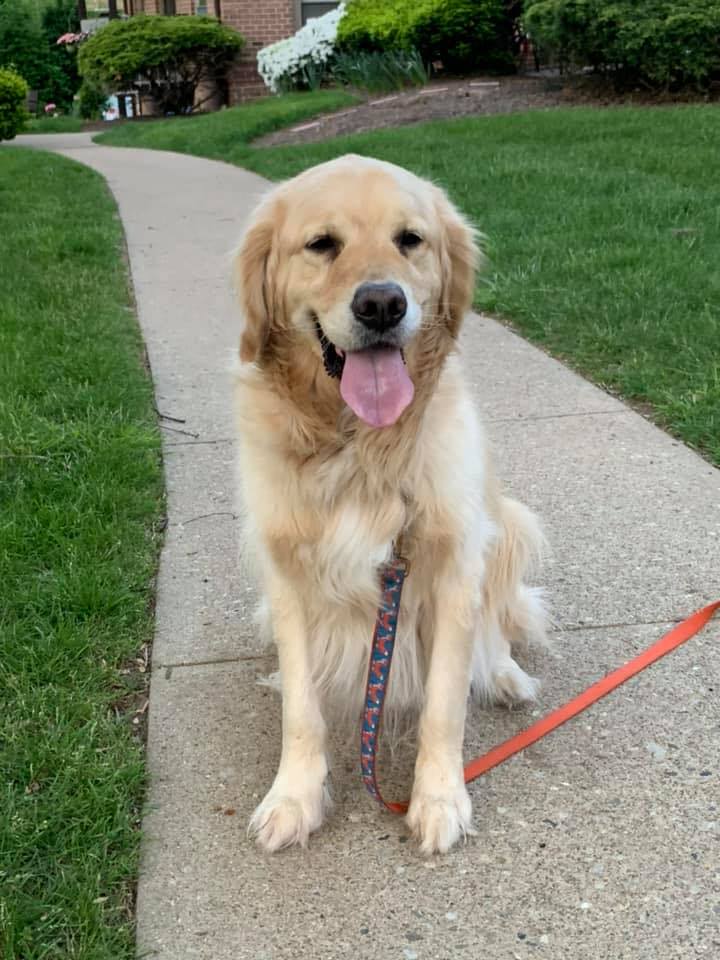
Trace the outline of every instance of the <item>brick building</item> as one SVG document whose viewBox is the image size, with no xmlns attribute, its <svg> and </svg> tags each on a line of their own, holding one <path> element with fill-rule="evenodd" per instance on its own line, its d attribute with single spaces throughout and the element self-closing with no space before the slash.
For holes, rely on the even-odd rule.
<svg viewBox="0 0 720 960">
<path fill-rule="evenodd" d="M 171 15 L 207 15 L 216 17 L 229 26 L 237 30 L 245 39 L 245 46 L 239 61 L 233 68 L 228 79 L 227 99 L 231 105 L 265 93 L 266 89 L 256 69 L 257 52 L 264 46 L 291 35 L 310 18 L 321 15 L 338 6 L 338 1 L 324 0 L 124 0 L 125 11 L 129 16 L 143 13 Z"/>
</svg>

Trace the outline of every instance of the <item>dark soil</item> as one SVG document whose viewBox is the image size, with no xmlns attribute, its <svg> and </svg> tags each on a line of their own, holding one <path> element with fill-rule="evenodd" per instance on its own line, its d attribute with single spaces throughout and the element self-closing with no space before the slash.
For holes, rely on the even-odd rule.
<svg viewBox="0 0 720 960">
<path fill-rule="evenodd" d="M 652 95 L 638 90 L 621 95 L 605 85 L 587 78 L 569 80 L 552 73 L 500 77 L 479 77 L 465 80 L 435 81 L 424 87 L 368 99 L 357 106 L 263 136 L 253 142 L 254 147 L 316 142 L 341 135 L 436 120 L 573 106 L 656 105 L 681 102 L 706 102 L 710 99 L 717 100 L 720 92 L 716 90 L 712 96 L 687 95 L 683 96 Z"/>
</svg>

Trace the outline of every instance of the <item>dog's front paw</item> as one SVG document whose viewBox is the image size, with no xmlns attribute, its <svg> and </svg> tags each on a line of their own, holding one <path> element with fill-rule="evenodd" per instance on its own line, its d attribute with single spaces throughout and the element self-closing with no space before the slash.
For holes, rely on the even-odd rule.
<svg viewBox="0 0 720 960">
<path fill-rule="evenodd" d="M 433 791 L 422 788 L 414 788 L 406 820 L 423 854 L 444 853 L 466 836 L 476 834 L 471 821 L 472 807 L 470 797 L 463 783 L 450 790 Z"/>
<path fill-rule="evenodd" d="M 248 831 L 262 848 L 269 852 L 275 852 L 285 847 L 295 845 L 306 846 L 310 834 L 321 826 L 328 803 L 327 790 L 322 786 L 317 790 L 302 793 L 294 792 L 274 786 L 255 810 L 249 824 Z"/>
</svg>

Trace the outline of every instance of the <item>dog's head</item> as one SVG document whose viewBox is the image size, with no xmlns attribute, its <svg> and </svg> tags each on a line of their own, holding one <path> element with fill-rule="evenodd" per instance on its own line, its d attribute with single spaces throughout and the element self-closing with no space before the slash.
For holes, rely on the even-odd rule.
<svg viewBox="0 0 720 960">
<path fill-rule="evenodd" d="M 473 231 L 439 188 L 392 164 L 349 155 L 313 168 L 273 190 L 261 203 L 245 235 L 236 261 L 245 325 L 239 349 L 243 362 L 272 363 L 273 350 L 281 341 L 291 342 L 294 350 L 311 351 L 324 362 L 327 377 L 339 377 L 342 398 L 361 419 L 378 428 L 393 423 L 414 398 L 412 357 L 420 350 L 456 337 L 472 297 L 478 254 Z"/>
</svg>

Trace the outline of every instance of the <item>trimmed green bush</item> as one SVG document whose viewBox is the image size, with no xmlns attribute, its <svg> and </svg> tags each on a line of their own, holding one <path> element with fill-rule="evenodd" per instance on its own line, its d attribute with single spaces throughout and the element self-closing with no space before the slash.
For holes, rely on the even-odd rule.
<svg viewBox="0 0 720 960">
<path fill-rule="evenodd" d="M 108 100 L 108 96 L 103 88 L 89 81 L 85 80 L 81 86 L 78 95 L 78 110 L 81 118 L 88 120 L 98 120 Z"/>
<path fill-rule="evenodd" d="M 23 129 L 27 116 L 25 106 L 28 90 L 27 84 L 23 78 L 13 70 L 9 68 L 0 67 L 0 140 L 11 140 Z"/>
<path fill-rule="evenodd" d="M 400 48 L 410 45 L 408 39 L 412 12 L 416 9 L 423 0 L 418 0 L 414 3 L 409 0 L 349 0 L 345 13 L 338 27 L 338 45 L 345 50 L 366 50 L 370 51 Z"/>
<path fill-rule="evenodd" d="M 670 89 L 690 85 L 703 88 L 720 72 L 720 0 L 540 0 L 526 2 L 524 24 L 536 43 L 544 50 L 568 64 L 582 67 L 589 66 L 610 76 L 618 87 L 641 84 L 654 89 Z"/>
<path fill-rule="evenodd" d="M 179 16 L 139 16 L 124 20 L 114 21 L 96 32 L 83 44 L 78 57 L 79 70 L 84 79 L 109 92 L 140 85 L 143 81 L 162 113 L 187 113 L 192 111 L 197 87 L 202 82 L 221 80 L 244 42 L 240 34 L 209 17 Z"/>
<path fill-rule="evenodd" d="M 345 15 L 339 24 L 338 41 L 342 49 L 360 51 L 416 48 L 426 62 L 441 60 L 447 70 L 458 72 L 484 68 L 505 69 L 513 66 L 511 4 L 501 0 L 350 0 Z"/>
</svg>

